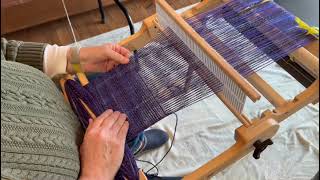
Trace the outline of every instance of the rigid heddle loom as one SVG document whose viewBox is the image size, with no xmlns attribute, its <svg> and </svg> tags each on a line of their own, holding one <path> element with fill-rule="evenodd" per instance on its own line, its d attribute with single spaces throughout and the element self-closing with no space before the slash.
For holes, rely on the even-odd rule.
<svg viewBox="0 0 320 180">
<path fill-rule="evenodd" d="M 276 134 L 280 122 L 310 103 L 319 103 L 319 61 L 317 56 L 309 52 L 304 46 L 313 42 L 318 48 L 318 37 L 317 30 L 305 24 L 299 19 L 272 1 L 266 0 L 239 0 L 225 1 L 221 0 L 203 1 L 180 15 L 175 12 L 165 0 L 156 0 L 156 14 L 145 19 L 139 32 L 118 43 L 135 52 L 130 58 L 129 64 L 119 66 L 111 72 L 101 74 L 93 80 L 89 82 L 85 74 L 79 73 L 74 77 L 69 75 L 60 80 L 64 94 L 83 126 L 87 127 L 89 118 L 95 118 L 107 109 L 111 109 L 126 113 L 130 124 L 127 141 L 131 140 L 144 130 L 165 117 L 185 107 L 215 94 L 237 118 L 243 124 L 234 131 L 236 143 L 228 149 L 193 172 L 185 176 L 184 179 L 205 179 L 215 174 L 254 150 L 253 157 L 259 159 L 261 153 L 267 146 L 272 144 L 271 138 Z M 288 56 L 315 78 L 311 85 L 291 100 L 286 100 L 255 72 Z M 133 154 L 126 145 L 124 159 L 115 179 L 146 179 L 142 171 L 138 169 Z M 266 109 L 262 115 L 251 120 L 242 111 L 247 98 L 254 102 L 258 102 L 262 94 L 275 108 L 271 110 Z"/>
</svg>

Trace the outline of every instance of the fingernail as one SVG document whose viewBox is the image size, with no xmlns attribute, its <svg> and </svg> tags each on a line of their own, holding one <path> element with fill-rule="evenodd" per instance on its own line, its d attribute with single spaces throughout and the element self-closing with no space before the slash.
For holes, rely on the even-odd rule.
<svg viewBox="0 0 320 180">
<path fill-rule="evenodd" d="M 112 113 L 114 111 L 111 109 L 107 109 L 107 113 Z"/>
</svg>

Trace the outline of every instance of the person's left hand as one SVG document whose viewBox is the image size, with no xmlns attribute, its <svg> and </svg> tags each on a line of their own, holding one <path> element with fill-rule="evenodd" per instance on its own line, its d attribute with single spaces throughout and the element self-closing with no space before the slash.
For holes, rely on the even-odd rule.
<svg viewBox="0 0 320 180">
<path fill-rule="evenodd" d="M 80 180 L 113 180 L 117 172 L 121 165 L 123 159 L 124 153 L 125 143 L 126 137 L 128 130 L 129 124 L 126 115 L 117 111 L 112 111 L 111 109 L 107 110 L 94 120 L 89 120 L 89 125 L 85 133 L 82 145 L 81 145 L 80 149 L 81 171 Z"/>
<path fill-rule="evenodd" d="M 119 45 L 115 44 L 103 44 L 105 45 L 90 47 L 85 47 L 81 48 L 79 53 L 81 67 L 84 72 L 107 72 L 111 70 L 119 64 L 125 64 L 129 63 L 129 61 L 130 51 L 127 49 Z M 73 72 L 72 67 L 70 61 L 70 53 L 68 53 L 68 61 L 67 70 L 70 74 L 71 73 Z"/>
</svg>

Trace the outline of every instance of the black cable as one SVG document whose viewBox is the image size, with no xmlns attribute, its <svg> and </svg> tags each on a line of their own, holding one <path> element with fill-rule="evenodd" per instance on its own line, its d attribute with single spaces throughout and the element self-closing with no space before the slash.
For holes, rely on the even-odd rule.
<svg viewBox="0 0 320 180">
<path fill-rule="evenodd" d="M 158 176 L 158 173 L 159 171 L 157 167 L 164 159 L 170 151 L 174 143 L 176 133 L 177 129 L 178 121 L 178 117 L 176 113 L 172 113 L 175 115 L 176 119 L 175 127 L 174 128 L 174 132 L 171 144 L 169 148 L 165 154 L 161 159 L 160 161 L 159 161 L 155 164 L 151 163 L 151 162 L 144 160 L 139 160 L 135 159 L 138 161 L 139 161 L 151 164 L 154 167 L 151 167 L 147 172 L 146 170 L 145 174 L 153 176 Z M 147 174 L 153 169 L 156 168 L 157 172 L 156 174 Z"/>
<path fill-rule="evenodd" d="M 154 167 L 156 168 L 156 172 L 157 173 L 153 174 L 157 176 L 159 172 L 159 169 L 154 165 L 156 164 L 154 164 L 149 161 L 137 159 L 135 160 L 138 161 L 150 164 Z"/>
<path fill-rule="evenodd" d="M 114 1 L 118 6 L 121 10 L 125 16 L 127 20 L 129 28 L 130 28 L 130 33 L 132 36 L 135 32 L 132 20 L 128 13 L 128 12 L 124 5 L 120 2 L 118 1 L 120 0 L 114 0 Z M 137 54 L 137 50 L 135 50 L 133 51 L 135 55 Z"/>
<path fill-rule="evenodd" d="M 174 114 L 176 118 L 176 122 L 174 130 L 174 132 L 171 144 L 168 150 L 165 154 L 160 161 L 157 161 L 159 162 L 154 165 L 156 166 L 154 166 L 147 171 L 146 173 L 148 174 L 148 172 L 149 172 L 160 164 L 170 151 L 173 145 L 175 138 L 176 131 L 178 123 L 178 117 L 176 113 L 174 113 Z"/>
<path fill-rule="evenodd" d="M 131 19 L 126 8 L 124 6 L 119 0 L 114 0 L 114 1 L 118 6 L 121 10 L 125 16 L 127 20 L 130 30 L 131 35 L 133 35 L 135 32 L 133 24 Z"/>
</svg>

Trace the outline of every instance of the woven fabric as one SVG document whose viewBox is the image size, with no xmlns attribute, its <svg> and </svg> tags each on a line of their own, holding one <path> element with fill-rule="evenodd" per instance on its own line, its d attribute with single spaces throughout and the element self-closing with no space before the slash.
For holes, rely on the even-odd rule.
<svg viewBox="0 0 320 180">
<path fill-rule="evenodd" d="M 91 82 L 85 88 L 89 91 L 91 95 L 98 99 L 104 109 L 112 109 L 127 113 L 129 124 L 128 140 L 133 140 L 140 132 L 161 119 L 177 111 L 182 108 L 207 97 L 218 91 L 222 85 L 201 62 L 169 29 L 167 32 L 160 34 L 157 39 L 138 51 L 136 55 L 131 57 L 129 65 L 123 65 L 109 73 L 105 73 L 99 76 Z"/>
<path fill-rule="evenodd" d="M 116 69 L 111 72 L 100 75 L 87 85 L 85 87 L 81 87 L 80 83 L 72 80 L 68 80 L 65 85 L 68 98 L 74 110 L 77 114 L 84 128 L 86 128 L 90 117 L 80 100 L 82 100 L 96 115 L 100 115 L 104 110 L 109 109 L 127 113 L 129 124 L 129 129 L 127 137 L 127 141 L 132 140 L 142 131 L 168 115 L 178 110 L 213 94 L 213 92 L 218 92 L 222 85 L 201 62 L 200 60 L 196 58 L 169 29 L 166 34 L 160 34 L 156 41 L 139 50 L 136 56 L 131 57 L 129 65 L 121 65 Z M 123 177 L 130 179 L 138 179 L 138 169 L 133 154 L 126 145 L 125 150 L 125 156 L 120 169 L 117 174 L 116 179 L 123 179 Z M 162 60 L 156 59 L 160 57 L 167 57 Z M 166 49 L 166 51 L 159 51 L 159 49 Z"/>
<path fill-rule="evenodd" d="M 140 49 L 136 55 L 132 56 L 128 65 L 121 65 L 116 69 L 111 72 L 102 74 L 96 78 L 86 86 L 82 88 L 78 81 L 68 80 L 65 85 L 68 98 L 74 110 L 77 114 L 84 128 L 86 128 L 90 117 L 80 100 L 82 100 L 96 115 L 100 115 L 104 110 L 109 109 L 127 113 L 129 124 L 129 129 L 127 137 L 127 142 L 136 137 L 139 133 L 164 117 L 180 109 L 209 96 L 218 91 L 222 85 L 205 67 L 197 57 L 169 30 L 164 33 L 159 34 L 157 40 Z M 138 169 L 133 156 L 127 145 L 125 148 L 125 157 L 116 179 L 121 179 L 125 177 L 129 179 L 138 179 Z M 160 60 L 161 57 L 167 58 Z"/>
<path fill-rule="evenodd" d="M 84 88 L 77 82 L 72 80 L 67 80 L 65 87 L 66 94 L 68 95 L 68 99 L 71 104 L 73 109 L 77 114 L 82 125 L 85 129 L 88 125 L 88 119 L 91 118 L 82 103 L 83 102 L 90 108 L 93 113 L 97 116 L 101 115 L 104 111 L 104 109 L 102 105 L 100 100 L 95 97 L 88 91 Z M 117 172 L 116 177 L 117 180 L 124 180 L 124 176 L 127 179 L 134 180 L 138 180 L 138 168 L 135 162 L 135 159 L 133 154 L 130 150 L 129 146 L 126 144 L 125 146 L 123 162 L 122 163 L 119 171 Z"/>
</svg>

